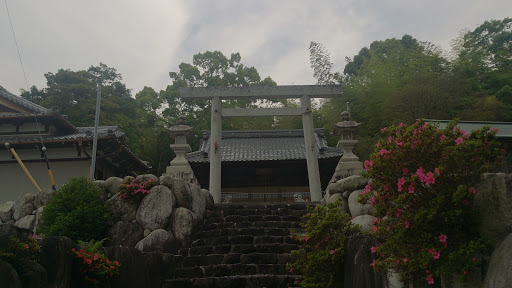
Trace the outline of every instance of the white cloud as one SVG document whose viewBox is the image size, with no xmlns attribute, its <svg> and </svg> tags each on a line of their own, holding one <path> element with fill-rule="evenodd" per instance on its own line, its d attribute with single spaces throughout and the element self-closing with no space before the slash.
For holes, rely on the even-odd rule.
<svg viewBox="0 0 512 288">
<path fill-rule="evenodd" d="M 375 0 L 344 1 L 334 0 L 317 1 L 311 0 L 255 1 L 223 0 L 213 1 L 185 0 L 177 1 L 154 0 L 150 1 L 120 0 L 111 1 L 91 0 L 87 1 L 71 0 L 21 1 L 7 0 L 12 18 L 29 83 L 41 88 L 45 86 L 44 72 L 56 72 L 59 68 L 78 70 L 103 62 L 116 69 L 124 76 L 124 81 L 134 94 L 147 85 L 158 91 L 165 88 L 170 82 L 168 72 L 177 70 L 180 62 L 191 62 L 194 54 L 211 50 L 219 50 L 228 56 L 233 52 L 240 52 L 243 64 L 256 67 L 262 77 L 270 76 L 280 84 L 306 84 L 315 83 L 309 63 L 308 47 L 311 41 L 321 42 L 330 51 L 335 70 L 342 70 L 347 56 L 352 58 L 363 46 L 368 46 L 374 41 L 394 37 L 400 38 L 407 33 L 420 40 L 433 42 L 448 50 L 450 41 L 464 28 L 474 29 L 478 25 L 489 19 L 503 19 L 512 9 L 512 1 L 504 0 L 473 1 L 453 0 L 410 1 L 402 0 L 379 1 Z M 4 5 L 0 5 L 0 39 L 4 40 L 0 46 L 0 85 L 15 93 L 25 85 Z"/>
</svg>

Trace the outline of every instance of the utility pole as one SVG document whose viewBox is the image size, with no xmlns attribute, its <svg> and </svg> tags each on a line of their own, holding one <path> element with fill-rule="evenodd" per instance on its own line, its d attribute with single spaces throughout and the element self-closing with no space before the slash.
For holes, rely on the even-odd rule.
<svg viewBox="0 0 512 288">
<path fill-rule="evenodd" d="M 101 80 L 99 77 L 97 80 L 97 99 L 96 106 L 95 119 L 94 134 L 93 143 L 92 160 L 90 174 L 90 175 L 89 179 L 94 180 L 95 168 L 96 163 L 97 143 L 98 133 L 99 117 L 100 113 L 101 91 Z"/>
</svg>

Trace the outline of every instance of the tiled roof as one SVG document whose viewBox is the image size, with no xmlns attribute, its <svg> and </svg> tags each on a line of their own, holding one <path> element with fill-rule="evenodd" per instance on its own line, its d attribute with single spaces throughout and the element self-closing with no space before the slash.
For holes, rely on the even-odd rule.
<svg viewBox="0 0 512 288">
<path fill-rule="evenodd" d="M 512 122 L 502 122 L 480 121 L 458 121 L 456 126 L 465 131 L 470 132 L 487 126 L 491 128 L 497 128 L 498 130 L 496 137 L 501 138 L 512 138 Z M 440 128 L 445 128 L 446 126 L 451 120 L 444 120 L 424 119 L 425 122 L 434 124 L 438 124 Z"/>
<path fill-rule="evenodd" d="M 42 137 L 43 142 L 59 142 L 74 141 L 77 139 L 81 138 L 84 140 L 92 140 L 94 135 L 94 127 L 75 127 L 79 131 L 76 133 L 58 136 L 54 136 L 42 135 L 40 139 L 40 135 L 22 135 L 24 134 L 8 135 L 10 136 L 4 135 L 0 136 L 0 142 L 8 142 L 12 144 L 32 142 L 40 142 Z M 124 136 L 124 133 L 120 130 L 118 126 L 99 126 L 98 129 L 98 138 L 105 138 L 109 136 L 115 136 L 115 138 L 120 138 Z"/>
<path fill-rule="evenodd" d="M 299 160 L 306 159 L 305 152 L 304 134 L 302 129 L 294 129 L 292 130 L 264 130 L 242 131 L 222 131 L 222 140 L 221 145 L 222 157 L 222 161 L 257 161 L 280 160 Z M 316 148 L 318 153 L 318 158 L 333 158 L 342 156 L 341 150 L 333 147 L 328 147 L 326 141 L 323 129 L 315 129 Z M 188 154 L 186 158 L 190 163 L 209 162 L 208 154 L 210 147 L 210 131 L 204 131 L 199 150 Z"/>
<path fill-rule="evenodd" d="M 51 113 L 52 111 L 51 109 L 47 109 L 41 106 L 15 95 L 11 93 L 1 86 L 0 87 L 0 97 L 17 104 L 29 110 L 34 113 L 38 113 L 42 114 Z"/>
</svg>

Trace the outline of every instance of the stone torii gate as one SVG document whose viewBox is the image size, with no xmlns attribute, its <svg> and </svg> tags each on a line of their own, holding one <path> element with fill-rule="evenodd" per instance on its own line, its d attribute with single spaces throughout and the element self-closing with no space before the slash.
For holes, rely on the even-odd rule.
<svg viewBox="0 0 512 288">
<path fill-rule="evenodd" d="M 211 100 L 211 109 L 210 162 L 209 190 L 213 197 L 215 203 L 221 203 L 221 134 L 222 128 L 221 117 L 245 117 L 268 116 L 302 116 L 310 192 L 312 201 L 320 201 L 322 196 L 318 164 L 318 157 L 315 145 L 315 139 L 311 103 L 311 98 L 332 98 L 341 96 L 342 90 L 341 85 L 294 85 L 292 86 L 260 86 L 238 87 L 206 87 L 180 88 L 180 97 L 197 100 Z M 284 98 L 300 98 L 301 108 L 290 107 L 278 108 L 238 108 L 222 109 L 222 100 L 247 99 L 281 99 Z"/>
</svg>

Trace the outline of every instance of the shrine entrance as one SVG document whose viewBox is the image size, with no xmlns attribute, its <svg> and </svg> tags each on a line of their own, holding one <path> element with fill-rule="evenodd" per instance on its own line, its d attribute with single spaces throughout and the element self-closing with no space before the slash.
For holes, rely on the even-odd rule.
<svg viewBox="0 0 512 288">
<path fill-rule="evenodd" d="M 342 92 L 341 85 L 295 85 L 293 86 L 274 86 L 228 87 L 206 87 L 180 88 L 181 98 L 199 100 L 211 100 L 211 138 L 210 153 L 209 190 L 213 197 L 215 203 L 221 203 L 221 151 L 222 117 L 248 117 L 281 116 L 302 116 L 306 154 L 307 167 L 311 201 L 318 202 L 322 198 L 318 161 L 318 154 L 316 145 L 311 103 L 311 98 L 331 98 L 340 97 Z M 228 100 L 243 99 L 247 100 L 270 99 L 300 99 L 301 106 L 297 108 L 290 107 L 276 108 L 236 108 L 222 109 L 222 100 Z"/>
</svg>

